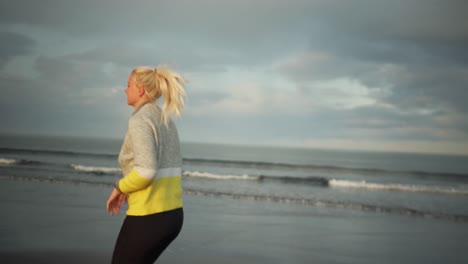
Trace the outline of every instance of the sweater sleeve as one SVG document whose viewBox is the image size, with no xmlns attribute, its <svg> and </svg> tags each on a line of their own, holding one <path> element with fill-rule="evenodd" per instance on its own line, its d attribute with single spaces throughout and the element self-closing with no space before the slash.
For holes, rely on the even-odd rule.
<svg viewBox="0 0 468 264">
<path fill-rule="evenodd" d="M 115 185 L 118 190 L 124 193 L 129 193 L 141 190 L 146 188 L 156 176 L 157 168 L 157 148 L 156 131 L 146 120 L 140 118 L 136 119 L 130 119 L 128 131 L 130 143 L 134 153 L 134 165 L 131 171 Z"/>
</svg>

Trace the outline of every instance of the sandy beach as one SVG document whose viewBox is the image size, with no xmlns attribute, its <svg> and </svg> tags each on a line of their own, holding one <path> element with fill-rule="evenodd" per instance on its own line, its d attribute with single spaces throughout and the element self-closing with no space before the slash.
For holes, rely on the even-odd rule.
<svg viewBox="0 0 468 264">
<path fill-rule="evenodd" d="M 352 212 L 346 210 L 260 201 L 242 200 L 191 195 L 185 195 L 185 222 L 181 234 L 161 257 L 157 263 L 428 263 L 465 263 L 468 258 L 463 252 L 467 245 L 468 229 L 465 223 L 455 223 L 442 220 L 374 213 Z M 0 258 L 2 263 L 109 263 L 114 245 L 124 214 L 112 217 L 107 214 L 104 205 L 111 187 L 77 184 L 0 180 L 0 208 L 2 215 L 0 226 Z"/>
</svg>

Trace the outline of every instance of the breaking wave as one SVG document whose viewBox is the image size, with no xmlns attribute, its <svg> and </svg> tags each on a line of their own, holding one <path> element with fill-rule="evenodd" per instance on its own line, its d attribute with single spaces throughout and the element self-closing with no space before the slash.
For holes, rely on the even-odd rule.
<svg viewBox="0 0 468 264">
<path fill-rule="evenodd" d="M 194 171 L 194 172 L 187 171 L 183 171 L 183 176 L 199 178 L 204 178 L 222 180 L 259 180 L 260 176 L 252 176 L 244 174 L 245 175 L 227 175 L 215 174 L 211 173 Z"/>
<path fill-rule="evenodd" d="M 354 188 L 372 190 L 380 191 L 378 190 L 391 191 L 418 192 L 454 195 L 468 195 L 468 190 L 464 189 L 447 188 L 439 187 L 433 187 L 418 185 L 387 184 L 371 183 L 364 181 L 359 181 L 337 180 L 333 179 L 329 181 L 329 187 L 344 188 Z"/>
<path fill-rule="evenodd" d="M 85 165 L 75 164 L 70 164 L 70 167 L 77 171 L 90 173 L 95 174 L 114 174 L 122 172 L 120 171 L 122 170 L 118 168 L 108 167 L 86 166 Z"/>
<path fill-rule="evenodd" d="M 405 215 L 417 217 L 440 219 L 463 222 L 468 222 L 468 215 L 444 213 L 438 212 L 420 210 L 409 208 L 394 206 L 386 206 L 345 201 L 335 201 L 320 199 L 314 199 L 302 198 L 274 195 L 243 193 L 235 193 L 204 190 L 189 188 L 184 188 L 184 194 L 193 195 L 198 195 L 216 197 L 222 197 L 234 199 L 239 199 L 283 203 L 332 208 L 341 208 L 359 211 L 368 212 L 383 213 Z M 67 184 L 86 185 L 112 187 L 113 182 L 94 181 L 60 178 L 27 177 L 21 176 L 0 176 L 0 180 L 9 180 L 52 183 L 59 184 Z"/>
</svg>

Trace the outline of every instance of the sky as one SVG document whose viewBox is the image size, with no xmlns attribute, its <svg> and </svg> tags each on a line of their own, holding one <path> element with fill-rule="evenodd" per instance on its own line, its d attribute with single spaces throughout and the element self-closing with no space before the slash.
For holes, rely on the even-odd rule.
<svg viewBox="0 0 468 264">
<path fill-rule="evenodd" d="M 181 141 L 334 149 L 460 154 L 468 155 L 468 18 L 468 0 L 291 0 L 241 0 L 153 1 L 93 0 L 68 1 L 64 0 L 0 0 L 0 133 L 8 133 L 123 138 L 133 108 L 127 105 L 124 91 L 129 74 L 134 67 L 166 65 L 180 73 L 187 81 L 186 105 L 182 117 L 176 120 Z"/>
</svg>

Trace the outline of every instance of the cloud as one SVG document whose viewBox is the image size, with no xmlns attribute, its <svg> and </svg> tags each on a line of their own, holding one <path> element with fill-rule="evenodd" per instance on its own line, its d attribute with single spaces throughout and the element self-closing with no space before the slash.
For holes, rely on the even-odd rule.
<svg viewBox="0 0 468 264">
<path fill-rule="evenodd" d="M 348 139 L 335 139 L 323 140 L 311 139 L 300 142 L 296 146 L 301 147 L 305 147 L 327 149 L 350 150 L 366 150 L 400 152 L 408 152 L 436 153 L 466 155 L 466 150 L 468 147 L 468 141 L 461 142 L 457 141 L 442 141 L 412 140 L 388 140 Z"/>
<path fill-rule="evenodd" d="M 22 56 L 26 55 L 31 54 L 36 44 L 34 40 L 24 35 L 12 32 L 0 32 L 0 70 L 6 65 L 8 61 L 17 56 Z"/>
<path fill-rule="evenodd" d="M 27 78 L 23 77 L 24 73 L 14 74 L 4 72 L 0 73 L 0 79 L 2 94 L 0 98 L 0 115 L 3 121 L 0 131 L 15 133 L 15 132 L 42 134 L 50 133 L 55 134 L 66 134 L 87 136 L 106 135 L 116 136 L 122 134 L 125 127 L 125 121 L 131 111 L 126 104 L 124 90 L 126 78 L 116 72 L 112 66 L 93 63 L 79 62 L 63 59 L 59 57 L 52 58 L 39 55 L 32 63 L 31 68 L 35 70 L 35 74 L 30 74 L 26 71 Z M 119 87 L 119 80 L 116 75 L 125 80 Z"/>
<path fill-rule="evenodd" d="M 58 131 L 92 133 L 65 119 L 70 116 L 83 124 L 90 120 L 98 120 L 94 112 L 106 117 L 107 127 L 118 127 L 131 111 L 125 104 L 123 91 L 129 71 L 136 66 L 166 64 L 181 72 L 188 80 L 186 114 L 180 126 L 197 133 L 182 134 L 190 140 L 205 136 L 205 140 L 272 142 L 314 142 L 322 140 L 336 145 L 357 146 L 347 142 L 360 142 L 369 147 L 391 147 L 391 141 L 407 143 L 414 148 L 425 149 L 422 142 L 447 142 L 447 146 L 466 141 L 468 130 L 468 89 L 468 53 L 464 52 L 468 44 L 468 5 L 466 1 L 409 0 L 405 1 L 363 0 L 342 1 L 338 0 L 254 1 L 218 1 L 212 0 L 190 1 L 125 1 L 121 0 L 47 1 L 19 0 L 0 3 L 0 64 L 0 79 L 2 83 L 1 111 L 11 116 L 1 129 L 26 128 L 26 124 L 20 126 L 17 120 L 43 121 Z M 35 105 L 34 111 L 24 112 L 24 106 Z M 102 125 L 98 133 L 105 131 L 106 125 Z M 59 127 L 62 121 L 68 128 Z M 378 140 L 388 143 L 378 145 Z"/>
</svg>

